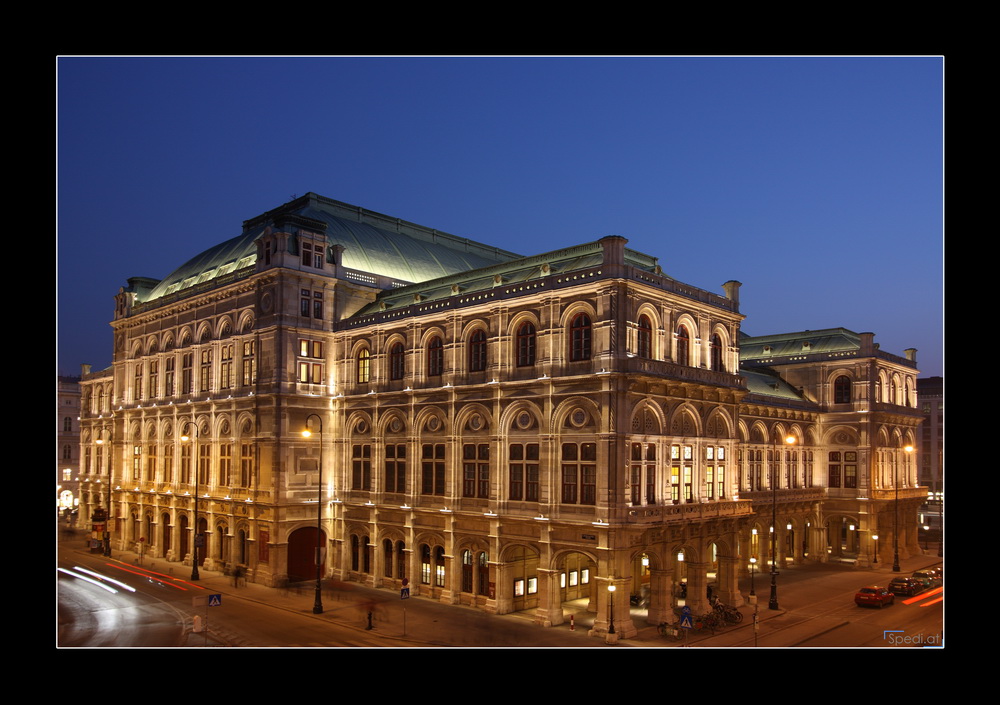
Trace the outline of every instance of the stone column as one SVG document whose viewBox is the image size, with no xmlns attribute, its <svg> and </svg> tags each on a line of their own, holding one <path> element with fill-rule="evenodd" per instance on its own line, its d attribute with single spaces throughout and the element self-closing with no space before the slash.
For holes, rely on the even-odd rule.
<svg viewBox="0 0 1000 705">
<path fill-rule="evenodd" d="M 535 622 L 547 627 L 559 625 L 564 622 L 559 583 L 560 571 L 540 568 L 536 571 L 539 582 L 539 604 L 535 613 Z"/>
</svg>

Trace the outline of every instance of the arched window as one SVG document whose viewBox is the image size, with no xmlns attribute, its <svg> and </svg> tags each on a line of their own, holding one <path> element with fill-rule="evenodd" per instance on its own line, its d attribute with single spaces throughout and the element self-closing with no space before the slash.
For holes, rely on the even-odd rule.
<svg viewBox="0 0 1000 705">
<path fill-rule="evenodd" d="M 851 399 L 851 382 L 850 378 L 844 375 L 840 375 L 835 381 L 834 386 L 834 403 L 850 403 Z"/>
<path fill-rule="evenodd" d="M 516 338 L 517 350 L 517 365 L 522 367 L 527 366 L 532 366 L 535 364 L 536 348 L 536 331 L 534 325 L 529 322 L 524 322 L 518 329 Z"/>
<path fill-rule="evenodd" d="M 428 376 L 440 376 L 443 372 L 443 342 L 440 337 L 436 336 L 430 340 L 428 347 L 428 359 L 427 372 Z"/>
<path fill-rule="evenodd" d="M 711 351 L 711 369 L 714 371 L 724 371 L 722 343 L 720 336 L 717 334 L 713 334 L 710 341 Z"/>
<path fill-rule="evenodd" d="M 369 350 L 366 348 L 360 351 L 357 358 L 357 380 L 359 384 L 365 384 L 370 381 L 371 365 L 371 355 Z"/>
<path fill-rule="evenodd" d="M 478 554 L 479 581 L 478 588 L 478 593 L 481 595 L 489 595 L 489 574 L 488 555 L 485 551 Z"/>
<path fill-rule="evenodd" d="M 575 361 L 590 360 L 592 351 L 592 326 L 590 317 L 581 313 L 574 317 L 571 323 L 571 361 Z"/>
<path fill-rule="evenodd" d="M 465 549 L 462 553 L 462 585 L 461 592 L 473 593 L 473 556 L 471 550 Z"/>
<path fill-rule="evenodd" d="M 639 357 L 648 359 L 652 357 L 652 328 L 650 320 L 646 315 L 639 316 L 638 327 L 638 340 L 637 353 Z"/>
<path fill-rule="evenodd" d="M 676 335 L 677 340 L 676 353 L 676 363 L 683 365 L 690 365 L 690 337 L 686 326 L 682 325 L 678 327 Z"/>
<path fill-rule="evenodd" d="M 444 548 L 441 546 L 437 546 L 435 550 L 435 587 L 444 587 L 445 585 L 446 572 Z"/>
<path fill-rule="evenodd" d="M 397 573 L 396 577 L 402 579 L 406 577 L 406 565 L 405 542 L 401 540 L 396 542 Z"/>
<path fill-rule="evenodd" d="M 431 551 L 428 544 L 421 544 L 420 548 L 421 562 L 421 576 L 420 580 L 422 584 L 430 585 L 431 579 Z"/>
<path fill-rule="evenodd" d="M 474 372 L 485 371 L 487 363 L 487 340 L 486 331 L 482 329 L 478 329 L 471 336 L 469 342 L 469 371 Z"/>
<path fill-rule="evenodd" d="M 389 355 L 390 367 L 390 378 L 393 380 L 399 380 L 403 379 L 405 372 L 405 356 L 403 344 L 398 342 L 391 346 Z"/>
</svg>

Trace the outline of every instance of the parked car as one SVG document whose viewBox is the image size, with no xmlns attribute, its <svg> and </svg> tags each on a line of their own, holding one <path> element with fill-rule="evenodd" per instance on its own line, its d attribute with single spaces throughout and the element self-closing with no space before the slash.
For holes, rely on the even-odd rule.
<svg viewBox="0 0 1000 705">
<path fill-rule="evenodd" d="M 918 594 L 926 589 L 925 584 L 921 581 L 911 577 L 899 577 L 893 579 L 888 586 L 889 591 L 898 596 L 910 596 Z"/>
<path fill-rule="evenodd" d="M 855 604 L 859 606 L 876 605 L 881 609 L 886 604 L 893 605 L 895 595 L 885 587 L 879 586 L 867 586 L 859 589 L 855 596 Z"/>
<path fill-rule="evenodd" d="M 929 587 L 937 587 L 943 585 L 943 578 L 939 569 L 931 568 L 915 571 L 911 576 L 918 579 L 925 579 L 929 581 Z"/>
</svg>

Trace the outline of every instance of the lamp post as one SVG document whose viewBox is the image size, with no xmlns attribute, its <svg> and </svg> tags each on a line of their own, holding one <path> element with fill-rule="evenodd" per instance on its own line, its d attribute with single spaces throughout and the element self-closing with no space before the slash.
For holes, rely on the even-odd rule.
<svg viewBox="0 0 1000 705">
<path fill-rule="evenodd" d="M 769 610 L 779 610 L 777 592 L 776 577 L 778 573 L 776 564 L 777 560 L 776 547 L 777 535 L 776 526 L 776 494 L 778 478 L 779 455 L 778 448 L 778 438 L 775 434 L 773 442 L 773 450 L 774 456 L 771 471 L 772 503 L 771 542 L 771 586 L 769 602 Z M 790 435 L 784 438 L 784 442 L 789 445 L 795 443 L 795 438 Z"/>
<path fill-rule="evenodd" d="M 892 569 L 893 572 L 900 572 L 898 540 L 899 526 L 899 492 L 898 469 L 898 462 L 894 466 L 894 487 L 895 491 L 894 508 L 894 533 L 893 537 L 894 553 L 894 559 Z M 906 466 L 905 470 L 908 474 L 909 462 L 909 454 L 913 452 L 913 446 L 908 445 L 903 448 L 905 452 Z"/>
<path fill-rule="evenodd" d="M 196 423 L 188 422 L 187 427 L 188 431 L 193 427 L 196 431 L 192 448 L 192 456 L 195 488 L 193 509 L 192 546 L 192 565 L 191 580 L 200 580 L 198 565 L 198 502 L 200 471 L 200 455 L 199 450 L 200 430 Z M 192 440 L 191 435 L 182 435 L 181 440 L 186 443 Z"/>
<path fill-rule="evenodd" d="M 751 582 L 751 586 L 750 595 L 752 599 L 751 602 L 752 604 L 756 604 L 756 598 L 754 578 L 755 576 L 755 566 L 757 562 L 756 557 L 750 557 L 749 562 L 750 562 Z"/>
<path fill-rule="evenodd" d="M 103 555 L 107 557 L 111 557 L 110 532 L 111 513 L 112 503 L 112 484 L 113 462 L 113 440 L 114 420 L 112 416 L 111 424 L 108 434 L 109 438 L 108 459 L 107 494 L 107 502 L 108 504 L 103 535 Z M 103 438 L 98 438 L 96 443 L 102 446 L 104 442 Z"/>
<path fill-rule="evenodd" d="M 321 416 L 311 413 L 307 418 L 307 428 L 302 431 L 303 437 L 308 438 L 312 435 L 308 427 L 309 420 L 315 418 L 319 426 L 319 474 L 317 504 L 317 517 L 316 554 L 315 558 L 316 570 L 316 577 L 315 596 L 313 610 L 314 615 L 324 612 L 321 597 L 323 557 L 322 532 L 323 486 L 323 428 Z"/>
<path fill-rule="evenodd" d="M 879 563 L 878 554 L 878 534 L 873 534 L 872 537 L 874 544 L 874 562 L 876 565 Z"/>
<path fill-rule="evenodd" d="M 616 590 L 616 586 L 612 581 L 607 587 L 609 595 L 609 618 L 608 641 L 612 643 L 615 639 L 614 614 L 614 594 Z"/>
</svg>

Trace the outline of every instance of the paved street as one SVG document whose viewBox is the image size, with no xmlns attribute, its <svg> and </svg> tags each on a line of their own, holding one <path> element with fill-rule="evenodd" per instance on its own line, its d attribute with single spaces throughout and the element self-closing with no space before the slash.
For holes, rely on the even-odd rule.
<svg viewBox="0 0 1000 705">
<path fill-rule="evenodd" d="M 860 570 L 846 564 L 812 564 L 784 569 L 778 577 L 779 610 L 768 610 L 769 575 L 756 575 L 759 629 L 754 635 L 752 605 L 742 607 L 743 623 L 714 635 L 703 631 L 687 633 L 685 641 L 664 640 L 639 609 L 632 612 L 639 634 L 610 647 L 600 638 L 586 636 L 594 617 L 580 609 L 573 630 L 568 623 L 551 629 L 533 624 L 530 613 L 494 616 L 471 608 L 442 604 L 421 598 L 401 600 L 396 592 L 345 584 L 323 593 L 323 614 L 313 615 L 314 591 L 311 586 L 300 589 L 279 590 L 250 583 L 238 588 L 220 572 L 201 569 L 198 583 L 190 583 L 190 567 L 145 558 L 141 567 L 135 554 L 115 551 L 112 560 L 83 551 L 82 532 L 60 542 L 60 567 L 87 566 L 103 574 L 113 574 L 139 588 L 136 594 L 116 595 L 101 608 L 95 606 L 100 590 L 78 586 L 70 578 L 60 579 L 60 646 L 70 646 L 401 647 L 586 647 L 615 648 L 658 647 L 762 647 L 915 646 L 917 641 L 942 645 L 942 603 L 928 596 L 905 605 L 902 597 L 885 610 L 855 607 L 852 594 L 863 584 L 886 584 L 894 576 L 888 564 L 877 570 Z M 942 562 L 935 554 L 901 560 L 902 575 Z M 221 595 L 220 606 L 192 608 L 192 596 Z M 208 631 L 194 632 L 194 615 L 208 621 Z"/>
</svg>

